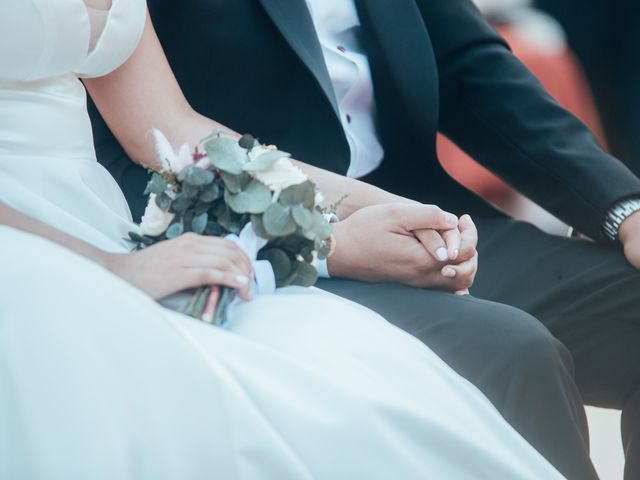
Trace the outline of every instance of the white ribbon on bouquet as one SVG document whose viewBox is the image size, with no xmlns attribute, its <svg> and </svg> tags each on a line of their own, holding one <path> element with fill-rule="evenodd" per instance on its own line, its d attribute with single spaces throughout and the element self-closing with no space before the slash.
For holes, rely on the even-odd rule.
<svg viewBox="0 0 640 480">
<path fill-rule="evenodd" d="M 276 289 L 276 281 L 274 272 L 270 262 L 266 260 L 257 260 L 258 252 L 269 242 L 256 234 L 251 224 L 249 222 L 242 230 L 239 235 L 231 234 L 224 237 L 235 242 L 247 256 L 252 264 L 254 276 L 252 280 L 251 292 L 253 296 L 257 295 L 273 293 Z"/>
</svg>

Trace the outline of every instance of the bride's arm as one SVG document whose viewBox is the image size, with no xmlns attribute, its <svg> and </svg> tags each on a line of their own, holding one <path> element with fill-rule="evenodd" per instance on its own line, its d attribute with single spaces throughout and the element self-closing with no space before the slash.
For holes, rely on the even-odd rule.
<svg viewBox="0 0 640 480">
<path fill-rule="evenodd" d="M 432 206 L 415 206 L 416 202 L 392 194 L 376 187 L 310 165 L 296 162 L 322 190 L 327 205 L 332 205 L 348 193 L 337 212 L 342 221 L 334 229 L 338 246 L 336 253 L 329 261 L 329 270 L 332 274 L 369 281 L 397 281 L 416 286 L 435 286 L 455 291 L 467 288 L 475 273 L 476 243 L 475 228 L 469 219 L 462 237 L 456 228 L 447 222 L 447 214 Z M 155 156 L 153 142 L 148 133 L 153 127 L 161 130 L 175 147 L 184 143 L 195 145 L 215 129 L 231 130 L 195 112 L 185 98 L 172 72 L 148 15 L 140 44 L 126 63 L 106 77 L 85 80 L 85 84 L 102 116 L 131 159 L 140 164 L 152 162 Z M 446 246 L 451 259 L 463 263 L 453 268 L 458 269 L 455 280 L 444 284 L 440 272 L 439 254 Z M 361 236 L 363 231 L 369 231 L 372 241 L 367 242 L 369 248 L 362 248 Z M 424 272 L 433 273 L 437 280 L 432 282 L 425 276 Z M 447 230 L 443 239 L 437 230 Z M 393 203 L 382 208 L 376 206 Z M 384 266 L 393 266 L 392 271 Z M 250 134 L 251 125 L 247 125 Z"/>
<path fill-rule="evenodd" d="M 69 235 L 46 224 L 23 214 L 0 201 L 0 225 L 5 225 L 21 231 L 42 237 L 59 244 L 76 253 L 87 258 L 104 267 L 108 268 L 108 254 L 92 245 L 77 238 Z"/>
<path fill-rule="evenodd" d="M 221 238 L 213 237 L 202 237 L 190 234 L 155 245 L 138 252 L 119 254 L 109 253 L 33 218 L 25 215 L 0 201 L 0 225 L 5 225 L 49 240 L 100 265 L 155 298 L 159 299 L 183 290 L 204 285 L 225 285 L 237 289 L 243 298 L 249 298 L 249 278 L 251 274 L 251 264 L 235 243 Z"/>
<path fill-rule="evenodd" d="M 131 159 L 140 164 L 148 164 L 154 160 L 153 141 L 148 133 L 151 128 L 160 129 L 174 146 L 186 143 L 195 145 L 215 129 L 232 130 L 194 111 L 185 98 L 168 63 L 148 15 L 141 42 L 129 60 L 119 68 L 105 77 L 84 80 L 86 87 L 106 122 Z M 323 192 L 327 204 L 333 204 L 347 192 L 348 196 L 340 206 L 339 215 L 343 219 L 364 206 L 387 203 L 408 202 L 408 200 L 362 182 L 302 163 L 296 162 L 311 177 Z"/>
</svg>

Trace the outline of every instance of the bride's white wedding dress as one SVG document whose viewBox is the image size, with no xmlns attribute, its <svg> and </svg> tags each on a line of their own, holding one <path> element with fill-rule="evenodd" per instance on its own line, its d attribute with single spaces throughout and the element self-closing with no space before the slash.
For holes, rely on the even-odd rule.
<svg viewBox="0 0 640 480">
<path fill-rule="evenodd" d="M 317 290 L 288 288 L 236 307 L 226 329 L 213 328 L 165 309 L 139 291 L 89 261 L 44 239 L 0 226 L 0 479 L 25 479 L 328 479 L 553 479 L 562 477 L 500 417 L 487 400 L 422 344 L 364 308 Z M 3 0 L 0 4 L 0 201 L 108 251 L 127 251 L 125 237 L 131 226 L 128 208 L 118 186 L 95 159 L 84 89 L 77 76 L 99 76 L 119 66 L 135 48 L 145 20 L 145 0 L 113 0 L 97 42 L 91 42 L 91 17 L 83 0 Z"/>
</svg>

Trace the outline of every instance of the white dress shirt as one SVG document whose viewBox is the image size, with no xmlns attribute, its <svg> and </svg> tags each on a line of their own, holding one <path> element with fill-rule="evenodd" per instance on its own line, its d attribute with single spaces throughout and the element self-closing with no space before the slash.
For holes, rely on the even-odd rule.
<svg viewBox="0 0 640 480">
<path fill-rule="evenodd" d="M 357 34 L 360 27 L 360 20 L 353 0 L 306 0 L 322 49 L 324 58 L 336 98 L 343 128 L 350 146 L 351 158 L 347 176 L 356 178 L 364 176 L 376 169 L 383 159 L 384 151 L 376 132 L 375 123 L 376 110 L 371 73 L 368 58 L 358 40 Z M 325 259 L 316 265 L 320 277 L 329 278 L 327 263 Z"/>
<path fill-rule="evenodd" d="M 376 110 L 371 72 L 368 59 L 366 54 L 358 41 L 357 33 L 360 28 L 360 20 L 353 0 L 306 0 L 322 49 L 325 61 L 332 83 L 337 101 L 342 124 L 350 146 L 351 158 L 347 176 L 356 178 L 364 176 L 376 169 L 383 159 L 384 151 L 376 132 L 375 123 Z"/>
</svg>

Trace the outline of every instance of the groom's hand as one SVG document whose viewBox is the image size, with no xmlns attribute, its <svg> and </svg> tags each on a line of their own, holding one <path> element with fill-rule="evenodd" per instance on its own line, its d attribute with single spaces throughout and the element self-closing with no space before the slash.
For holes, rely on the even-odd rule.
<svg viewBox="0 0 640 480">
<path fill-rule="evenodd" d="M 390 204 L 372 206 L 360 209 L 333 227 L 337 242 L 336 252 L 328 261 L 329 273 L 333 276 L 371 282 L 396 282 L 420 288 L 435 288 L 462 293 L 472 285 L 477 267 L 477 255 L 475 248 L 477 241 L 477 233 L 471 220 L 467 215 L 458 221 L 457 217 L 433 205 L 409 204 Z"/>
<path fill-rule="evenodd" d="M 636 212 L 625 220 L 621 225 L 619 231 L 619 239 L 624 249 L 624 254 L 627 259 L 636 269 L 640 269 L 640 212 Z"/>
</svg>

